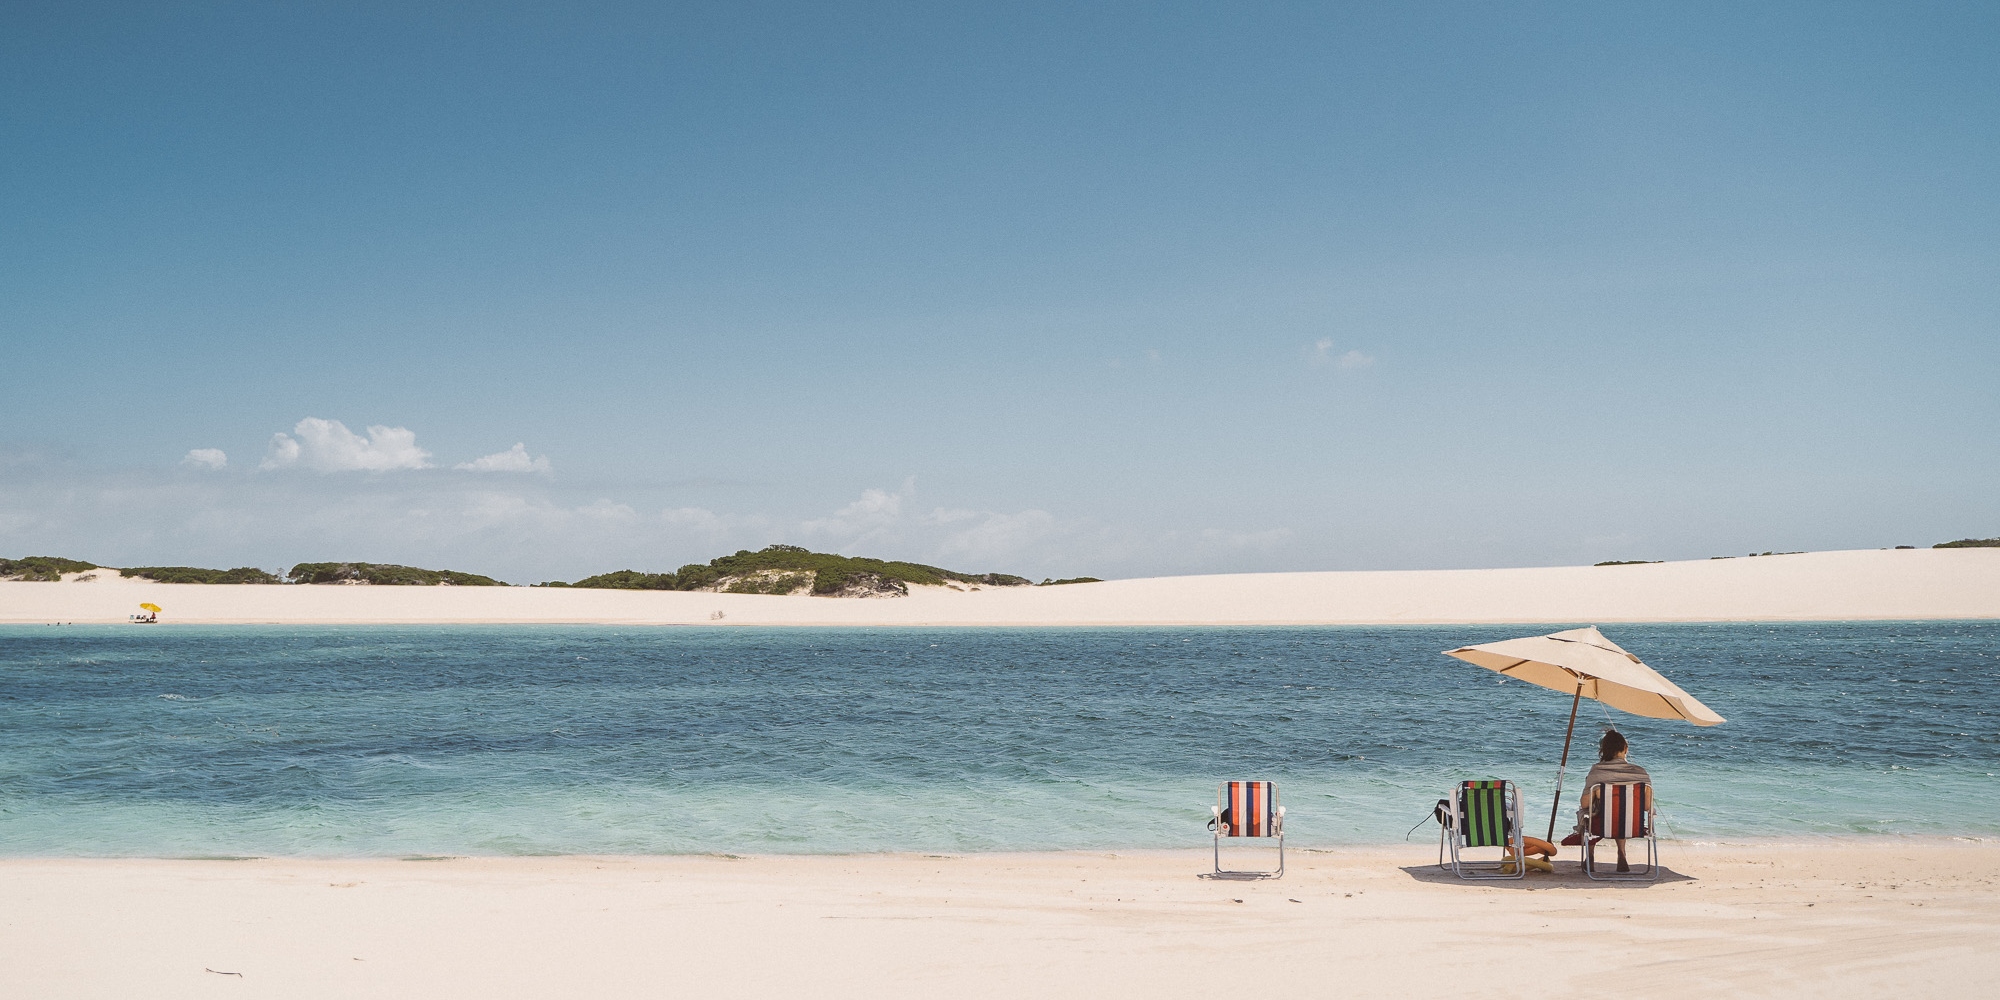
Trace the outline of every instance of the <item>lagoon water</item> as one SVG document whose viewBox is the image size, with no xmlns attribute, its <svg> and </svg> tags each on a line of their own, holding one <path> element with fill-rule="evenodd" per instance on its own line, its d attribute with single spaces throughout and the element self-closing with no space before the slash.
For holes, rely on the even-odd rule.
<svg viewBox="0 0 2000 1000">
<path fill-rule="evenodd" d="M 1206 846 L 1204 824 L 1219 778 L 1278 780 L 1293 845 L 1397 842 L 1456 778 L 1505 776 L 1523 784 L 1534 833 L 1544 828 L 1569 699 L 1438 655 L 1445 648 L 1568 627 L 864 629 L 517 627 L 0 626 L 0 856 L 374 856 L 587 853 L 950 851 Z M 1586 767 L 1602 724 L 1615 719 L 1655 777 L 1669 835 L 1694 839 L 1868 835 L 2000 836 L 2000 622 L 1623 625 L 1605 631 L 1731 720 L 1716 729 L 1633 717 L 1584 702 L 1577 752 Z"/>
</svg>

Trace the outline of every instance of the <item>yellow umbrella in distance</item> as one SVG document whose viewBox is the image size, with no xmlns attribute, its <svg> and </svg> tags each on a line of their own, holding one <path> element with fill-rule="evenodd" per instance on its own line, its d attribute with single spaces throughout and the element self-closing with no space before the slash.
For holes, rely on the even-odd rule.
<svg viewBox="0 0 2000 1000">
<path fill-rule="evenodd" d="M 161 612 L 162 608 L 155 604 L 149 603 L 141 603 L 139 606 L 144 610 L 157 614 Z"/>
<path fill-rule="evenodd" d="M 1698 726 L 1720 725 L 1724 719 L 1671 681 L 1604 636 L 1595 626 L 1540 636 L 1515 639 L 1448 650 L 1445 654 L 1523 681 L 1574 695 L 1557 781 L 1556 804 L 1552 809 L 1549 831 L 1551 840 L 1579 702 L 1585 696 L 1630 713 L 1651 718 L 1682 719 Z"/>
</svg>

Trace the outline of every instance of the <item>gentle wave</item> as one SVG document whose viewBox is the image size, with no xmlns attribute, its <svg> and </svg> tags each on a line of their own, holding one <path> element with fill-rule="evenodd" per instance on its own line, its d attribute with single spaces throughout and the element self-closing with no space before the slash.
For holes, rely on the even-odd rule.
<svg viewBox="0 0 2000 1000">
<path fill-rule="evenodd" d="M 1292 843 L 1330 845 L 1399 841 L 1452 780 L 1507 776 L 1523 784 L 1533 828 L 1545 825 L 1568 700 L 1438 655 L 1442 648 L 1541 630 L 1517 627 L 861 630 L 353 626 L 0 629 L 0 855 L 184 856 L 949 851 L 1176 847 L 1200 844 L 1216 780 L 1235 776 L 1279 780 Z M 1990 837 L 2000 833 L 2000 624 L 1964 623 L 1621 625 L 1607 631 L 1731 720 L 1712 730 L 1628 716 L 1585 702 L 1576 756 L 1585 765 L 1598 728 L 1614 720 L 1655 775 L 1669 833 L 1689 839 L 1877 835 Z"/>
</svg>

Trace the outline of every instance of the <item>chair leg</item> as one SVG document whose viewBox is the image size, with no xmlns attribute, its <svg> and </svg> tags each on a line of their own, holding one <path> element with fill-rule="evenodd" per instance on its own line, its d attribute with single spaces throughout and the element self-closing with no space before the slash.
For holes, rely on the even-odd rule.
<svg viewBox="0 0 2000 1000">
<path fill-rule="evenodd" d="M 1656 881 L 1659 876 L 1660 868 L 1658 859 L 1657 838 L 1656 834 L 1649 833 L 1646 839 L 1647 865 L 1645 880 L 1650 881 Z"/>
<path fill-rule="evenodd" d="M 1594 847 L 1599 840 L 1615 838 L 1592 838 L 1586 834 L 1580 847 L 1582 870 L 1587 878 L 1597 881 L 1656 881 L 1660 872 L 1656 834 L 1644 838 L 1647 865 L 1643 874 L 1623 873 L 1601 874 L 1597 872 L 1594 857 Z M 1619 851 L 1620 860 L 1626 860 L 1624 841 L 1616 841 Z"/>
<path fill-rule="evenodd" d="M 1270 871 L 1251 871 L 1225 870 L 1220 867 L 1220 847 L 1221 837 L 1218 833 L 1213 839 L 1213 874 L 1220 876 L 1228 876 L 1243 877 L 1250 876 L 1270 878 L 1283 876 L 1285 866 L 1284 839 L 1282 834 L 1276 835 L 1278 859 L 1277 869 Z"/>
</svg>

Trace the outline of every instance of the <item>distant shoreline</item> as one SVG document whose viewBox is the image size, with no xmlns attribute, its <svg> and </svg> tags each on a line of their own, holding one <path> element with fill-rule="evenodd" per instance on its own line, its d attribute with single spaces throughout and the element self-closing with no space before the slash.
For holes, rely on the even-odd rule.
<svg viewBox="0 0 2000 1000">
<path fill-rule="evenodd" d="M 1382 625 L 1607 622 L 2000 620 L 2000 548 L 1821 551 L 1768 557 L 1621 565 L 1469 570 L 1303 572 L 1146 578 L 1050 587 L 982 588 L 912 587 L 908 597 L 857 598 L 566 588 L 416 586 L 165 584 L 114 577 L 67 583 L 0 582 L 0 623 L 117 623 L 148 602 L 162 606 L 161 624 L 570 624 L 639 625 L 956 626 Z"/>
</svg>

